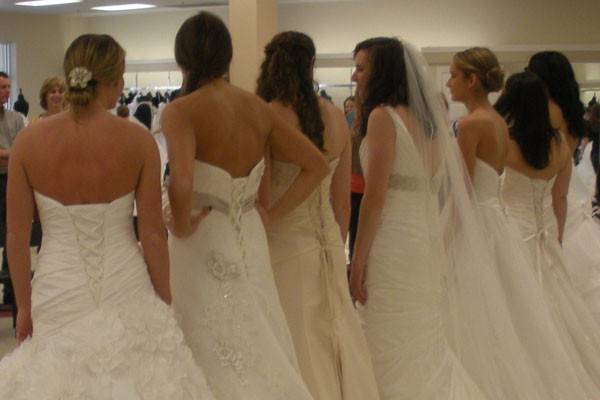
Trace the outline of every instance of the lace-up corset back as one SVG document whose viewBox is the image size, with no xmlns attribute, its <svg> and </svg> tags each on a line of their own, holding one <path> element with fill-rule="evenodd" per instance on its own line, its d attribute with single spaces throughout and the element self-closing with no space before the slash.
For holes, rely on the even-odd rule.
<svg viewBox="0 0 600 400">
<path fill-rule="evenodd" d="M 510 214 L 517 220 L 520 226 L 532 235 L 538 235 L 552 233 L 557 235 L 557 225 L 552 206 L 552 190 L 556 176 L 548 180 L 538 179 L 533 179 L 510 168 L 507 168 L 505 174 L 502 187 L 503 197 L 510 210 Z"/>
<path fill-rule="evenodd" d="M 333 175 L 339 162 L 339 158 L 329 161 L 329 173 L 322 181 L 315 191 L 299 206 L 278 223 L 276 225 L 282 224 L 287 226 L 298 223 L 308 226 L 319 225 L 323 226 L 336 223 L 330 201 L 330 190 Z M 273 161 L 272 166 L 270 185 L 270 203 L 271 205 L 279 199 L 291 185 L 300 171 L 299 166 L 285 162 Z"/>
<path fill-rule="evenodd" d="M 227 171 L 221 168 L 202 161 L 196 160 L 195 164 L 193 190 L 193 210 L 198 211 L 203 207 L 212 207 L 215 211 L 219 211 L 232 216 L 233 219 L 238 218 L 247 211 L 253 209 L 256 201 L 258 188 L 260 183 L 264 168 L 264 160 L 259 161 L 247 176 L 235 178 Z"/>
<path fill-rule="evenodd" d="M 33 282 L 32 307 L 32 315 L 38 329 L 57 327 L 61 325 L 64 318 L 75 318 L 98 307 L 116 305 L 141 291 L 152 291 L 146 267 L 134 234 L 132 220 L 134 193 L 132 192 L 109 203 L 66 206 L 55 200 L 39 193 L 34 193 L 42 225 L 44 239 Z M 59 308 L 50 306 L 57 303 L 68 304 L 69 312 L 65 313 Z"/>
</svg>

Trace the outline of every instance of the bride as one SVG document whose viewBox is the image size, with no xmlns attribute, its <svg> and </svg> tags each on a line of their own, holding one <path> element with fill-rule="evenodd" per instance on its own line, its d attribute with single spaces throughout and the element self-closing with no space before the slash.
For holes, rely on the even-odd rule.
<svg viewBox="0 0 600 400">
<path fill-rule="evenodd" d="M 535 372 L 520 350 L 501 291 L 491 268 L 493 264 L 470 194 L 458 149 L 450 135 L 438 95 L 431 89 L 426 64 L 421 55 L 410 45 L 392 38 L 373 38 L 360 43 L 355 48 L 356 69 L 353 76 L 361 103 L 359 129 L 364 138 L 360 153 L 366 182 L 351 270 L 351 290 L 355 298 L 363 304 L 367 339 L 372 355 L 381 398 L 386 400 L 415 399 L 429 400 L 436 399 L 550 399 Z"/>
<path fill-rule="evenodd" d="M 414 69 L 411 55 L 417 52 L 395 38 L 373 38 L 359 43 L 354 50 L 356 68 L 352 78 L 357 83 L 357 94 L 361 102 L 359 131 L 364 137 L 360 151 L 366 186 L 359 221 L 351 269 L 351 291 L 355 299 L 363 304 L 367 340 L 371 351 L 381 398 L 385 400 L 416 399 L 486 399 L 482 391 L 466 372 L 450 347 L 444 326 L 445 316 L 443 312 L 445 299 L 443 260 L 445 256 L 440 241 L 440 227 L 438 195 L 443 181 L 436 172 L 442 169 L 440 155 L 429 151 L 441 138 L 435 118 L 426 105 L 417 77 L 422 72 Z"/>
<path fill-rule="evenodd" d="M 140 128 L 109 113 L 122 91 L 125 53 L 119 44 L 108 35 L 83 35 L 76 39 L 67 50 L 64 61 L 70 110 L 45 119 L 20 133 L 11 151 L 8 190 L 8 251 L 18 307 L 17 338 L 20 346 L 0 362 L 0 399 L 96 399 L 147 400 L 152 399 L 213 400 L 202 373 L 195 363 L 168 305 L 170 301 L 166 239 L 161 217 L 159 157 L 153 140 Z M 29 243 L 31 223 L 35 207 L 39 212 L 44 238 L 35 275 L 31 282 Z M 137 243 L 132 226 L 132 210 L 135 199 L 138 209 L 141 250 Z"/>
<path fill-rule="evenodd" d="M 511 77 L 502 97 L 518 98 L 517 93 L 528 101 L 514 102 L 519 105 L 512 111 L 525 116 L 545 114 L 546 125 L 531 127 L 525 131 L 519 131 L 521 127 L 513 123 L 510 128 L 489 102 L 488 95 L 491 91 L 500 89 L 503 81 L 503 73 L 495 55 L 488 48 L 471 48 L 455 54 L 450 70 L 450 78 L 447 83 L 454 101 L 460 101 L 466 105 L 470 113 L 459 122 L 458 142 L 472 181 L 488 242 L 491 247 L 494 261 L 493 267 L 505 294 L 515 333 L 523 344 L 519 351 L 527 354 L 546 388 L 553 398 L 583 399 L 587 397 L 564 348 L 541 289 L 536 279 L 528 252 L 521 239 L 518 227 L 506 214 L 503 199 L 500 193 L 501 180 L 500 175 L 505 169 L 511 139 L 536 143 L 536 150 L 544 148 L 551 140 L 546 134 L 551 130 L 545 104 L 546 100 L 542 83 L 530 74 L 519 74 Z M 542 165 L 541 156 L 537 153 L 531 156 Z M 519 122 L 534 120 L 519 118 Z M 535 121 L 544 121 L 543 117 Z"/>
<path fill-rule="evenodd" d="M 219 399 L 235 400 L 242 399 L 271 400 L 277 399 L 308 400 L 312 398 L 301 377 L 292 341 L 279 300 L 271 267 L 265 230 L 255 203 L 264 167 L 263 155 L 268 147 L 275 158 L 297 165 L 300 172 L 287 191 L 269 209 L 262 212 L 265 223 L 275 223 L 308 197 L 327 173 L 327 163 L 320 153 L 301 132 L 287 124 L 261 99 L 228 83 L 223 76 L 227 73 L 232 54 L 231 39 L 224 23 L 212 14 L 203 12 L 185 21 L 176 36 L 175 58 L 184 74 L 184 95 L 165 107 L 161 123 L 168 145 L 171 176 L 169 196 L 172 213 L 170 252 L 172 260 L 172 279 L 175 310 L 181 315 L 182 328 L 196 360 L 204 369 L 211 387 Z"/>
<path fill-rule="evenodd" d="M 565 265 L 560 244 L 564 227 L 567 208 L 566 200 L 572 164 L 568 141 L 562 131 L 556 130 L 551 125 L 552 120 L 549 116 L 547 86 L 534 74 L 528 72 L 514 75 L 510 78 L 505 91 L 494 106 L 507 121 L 512 130 L 502 191 L 507 207 L 508 214 L 516 221 L 523 242 L 532 261 L 531 265 L 550 311 L 563 348 L 570 360 L 570 365 L 563 363 L 560 372 L 572 370 L 576 372 L 582 389 L 586 392 L 588 398 L 597 398 L 600 388 L 600 337 L 598 325 L 571 283 Z"/>
</svg>

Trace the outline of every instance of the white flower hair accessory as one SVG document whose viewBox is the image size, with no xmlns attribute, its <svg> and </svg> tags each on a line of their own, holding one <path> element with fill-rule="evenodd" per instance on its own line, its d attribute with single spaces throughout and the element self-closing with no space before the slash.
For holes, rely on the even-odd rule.
<svg viewBox="0 0 600 400">
<path fill-rule="evenodd" d="M 69 87 L 77 89 L 85 89 L 92 80 L 92 74 L 89 70 L 84 67 L 77 67 L 70 71 L 68 78 L 69 78 Z"/>
</svg>

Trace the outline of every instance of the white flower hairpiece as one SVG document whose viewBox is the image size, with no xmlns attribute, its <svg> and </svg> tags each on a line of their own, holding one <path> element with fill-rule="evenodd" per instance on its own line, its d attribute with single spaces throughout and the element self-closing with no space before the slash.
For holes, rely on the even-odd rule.
<svg viewBox="0 0 600 400">
<path fill-rule="evenodd" d="M 75 67 L 69 74 L 69 87 L 74 88 L 85 89 L 88 85 L 92 78 L 92 74 L 89 70 L 84 67 Z"/>
</svg>

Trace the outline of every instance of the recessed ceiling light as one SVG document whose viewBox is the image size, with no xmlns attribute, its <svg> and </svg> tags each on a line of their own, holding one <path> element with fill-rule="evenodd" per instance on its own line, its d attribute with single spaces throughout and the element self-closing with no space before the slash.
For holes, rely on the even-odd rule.
<svg viewBox="0 0 600 400">
<path fill-rule="evenodd" d="M 65 4 L 78 3 L 83 1 L 81 0 L 36 0 L 34 1 L 24 1 L 15 3 L 15 5 L 24 6 L 32 6 L 36 7 L 43 6 L 48 6 Z"/>
<path fill-rule="evenodd" d="M 106 11 L 118 11 L 133 10 L 153 8 L 156 7 L 155 5 L 139 3 L 134 3 L 130 4 L 123 4 L 103 6 L 92 7 L 93 10 Z"/>
</svg>

